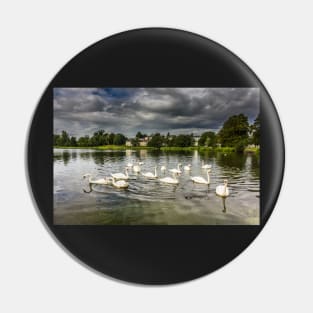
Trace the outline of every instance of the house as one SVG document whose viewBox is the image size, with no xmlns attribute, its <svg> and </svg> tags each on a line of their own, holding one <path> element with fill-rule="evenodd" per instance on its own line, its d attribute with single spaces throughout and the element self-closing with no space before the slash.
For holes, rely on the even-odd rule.
<svg viewBox="0 0 313 313">
<path fill-rule="evenodd" d="M 132 144 L 131 140 L 126 140 L 126 141 L 125 145 L 129 147 L 133 146 L 132 145 Z"/>
<path fill-rule="evenodd" d="M 140 138 L 139 141 L 139 146 L 143 146 L 141 147 L 147 146 L 147 145 L 149 141 L 149 137 L 143 137 L 145 138 Z"/>
</svg>

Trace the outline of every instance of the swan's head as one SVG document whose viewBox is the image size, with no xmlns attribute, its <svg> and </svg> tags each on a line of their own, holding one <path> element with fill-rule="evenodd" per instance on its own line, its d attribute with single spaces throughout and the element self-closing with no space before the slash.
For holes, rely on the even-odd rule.
<svg viewBox="0 0 313 313">
<path fill-rule="evenodd" d="M 91 174 L 87 173 L 83 175 L 83 179 L 84 179 L 91 176 Z"/>
<path fill-rule="evenodd" d="M 211 172 L 211 168 L 209 168 L 208 170 L 207 168 L 207 173 L 210 173 Z"/>
<path fill-rule="evenodd" d="M 228 184 L 228 180 L 226 178 L 224 181 L 224 185 L 227 185 Z"/>
<path fill-rule="evenodd" d="M 191 167 L 191 164 L 188 164 L 189 167 Z"/>
</svg>

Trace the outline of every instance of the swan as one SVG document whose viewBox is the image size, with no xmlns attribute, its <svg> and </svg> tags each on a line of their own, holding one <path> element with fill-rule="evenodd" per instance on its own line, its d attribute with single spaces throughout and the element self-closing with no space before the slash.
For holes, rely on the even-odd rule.
<svg viewBox="0 0 313 313">
<path fill-rule="evenodd" d="M 212 165 L 210 164 L 204 164 L 204 162 L 202 159 L 202 169 L 211 169 Z"/>
<path fill-rule="evenodd" d="M 162 165 L 164 166 L 161 166 L 161 171 L 164 172 L 166 171 L 166 166 Z"/>
<path fill-rule="evenodd" d="M 180 162 L 179 164 L 178 162 L 177 169 L 170 169 L 169 171 L 175 174 L 181 174 L 182 172 L 180 168 L 181 166 Z"/>
<path fill-rule="evenodd" d="M 86 174 L 84 174 L 83 177 L 84 179 L 88 177 L 89 178 L 88 180 L 90 184 L 97 184 L 104 185 L 108 185 L 112 183 L 112 181 L 110 177 L 100 178 L 102 179 L 96 179 L 92 178 L 92 175 L 88 173 Z"/>
<path fill-rule="evenodd" d="M 158 178 L 157 171 L 157 167 L 155 167 L 154 175 L 152 172 L 148 172 L 142 173 L 143 176 L 147 178 L 151 178 L 153 179 Z"/>
<path fill-rule="evenodd" d="M 163 183 L 172 184 L 179 184 L 179 180 L 176 177 L 176 175 L 175 172 L 173 176 L 175 176 L 175 177 L 168 177 L 160 178 L 159 181 Z"/>
<path fill-rule="evenodd" d="M 133 159 L 132 162 L 128 162 L 127 165 L 128 168 L 132 168 L 133 166 L 133 161 L 134 163 Z"/>
<path fill-rule="evenodd" d="M 224 180 L 224 184 L 222 185 L 218 185 L 216 188 L 216 194 L 219 196 L 224 197 L 228 197 L 230 193 L 229 192 L 229 188 L 227 187 L 228 183 L 228 180 Z"/>
<path fill-rule="evenodd" d="M 123 173 L 117 173 L 111 174 L 112 177 L 117 180 L 125 180 L 129 179 L 128 170 L 126 166 L 125 170 L 125 174 Z"/>
<path fill-rule="evenodd" d="M 205 184 L 209 185 L 210 183 L 210 179 L 209 172 L 210 174 L 210 169 L 208 169 L 207 172 L 207 180 L 204 178 L 200 176 L 196 176 L 189 178 L 194 182 L 192 183 Z"/>
<path fill-rule="evenodd" d="M 128 188 L 129 184 L 129 183 L 124 180 L 117 180 L 114 178 L 113 177 L 112 185 L 117 188 L 123 189 Z"/>
<path fill-rule="evenodd" d="M 139 165 L 143 165 L 145 163 L 141 161 L 138 162 Z"/>
<path fill-rule="evenodd" d="M 191 164 L 186 165 L 188 166 L 184 166 L 184 170 L 187 171 L 191 171 Z"/>
<path fill-rule="evenodd" d="M 139 173 L 141 170 L 140 166 L 136 164 L 136 165 L 133 166 L 133 170 L 135 173 Z"/>
</svg>

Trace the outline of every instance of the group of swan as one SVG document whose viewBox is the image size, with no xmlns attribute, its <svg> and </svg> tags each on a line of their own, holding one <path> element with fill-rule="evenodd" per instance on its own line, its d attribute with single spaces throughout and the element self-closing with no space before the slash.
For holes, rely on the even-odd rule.
<svg viewBox="0 0 313 313">
<path fill-rule="evenodd" d="M 141 162 L 132 163 L 128 163 L 125 169 L 125 173 L 111 173 L 111 177 L 107 177 L 99 179 L 94 179 L 91 174 L 84 174 L 83 179 L 88 177 L 90 185 L 91 184 L 108 185 L 112 185 L 117 188 L 122 189 L 128 188 L 129 184 L 127 181 L 129 177 L 128 169 L 131 168 L 137 175 L 141 170 L 140 166 L 145 163 Z M 160 182 L 168 184 L 172 184 L 176 185 L 179 184 L 178 175 L 182 173 L 181 166 L 182 168 L 182 164 L 178 163 L 177 167 L 169 170 L 172 174 L 172 177 L 169 176 L 160 178 L 158 176 L 157 167 L 154 168 L 154 172 L 142 172 L 141 175 L 146 178 L 151 179 L 159 179 Z M 212 166 L 208 164 L 205 164 L 202 160 L 202 164 L 201 168 L 206 170 L 207 177 L 205 178 L 201 176 L 195 176 L 189 177 L 193 183 L 209 185 L 210 183 L 210 174 Z M 225 179 L 223 185 L 218 185 L 216 188 L 216 195 L 223 197 L 228 197 L 229 195 L 228 181 Z M 191 172 L 191 165 L 189 164 L 184 167 L 184 171 Z M 161 165 L 161 170 L 163 173 L 166 171 L 166 167 Z"/>
<path fill-rule="evenodd" d="M 83 175 L 83 178 L 87 178 L 88 177 L 89 184 L 106 185 L 112 185 L 117 188 L 123 189 L 128 188 L 129 184 L 129 183 L 124 180 L 119 180 L 118 178 L 111 176 L 113 177 L 107 177 L 99 179 L 93 179 L 91 174 L 88 173 Z"/>
</svg>

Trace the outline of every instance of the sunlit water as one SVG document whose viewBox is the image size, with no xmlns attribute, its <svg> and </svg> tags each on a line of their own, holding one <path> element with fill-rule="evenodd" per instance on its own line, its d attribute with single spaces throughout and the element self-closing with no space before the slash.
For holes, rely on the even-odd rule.
<svg viewBox="0 0 313 313">
<path fill-rule="evenodd" d="M 218 225 L 259 224 L 260 183 L 259 178 L 259 156 L 254 154 L 218 153 L 201 153 L 197 151 L 185 152 L 164 152 L 143 150 L 137 151 L 105 151 L 74 149 L 54 149 L 54 224 L 85 224 L 89 225 L 105 224 L 143 225 L 150 224 L 191 225 L 195 224 Z M 134 159 L 143 161 L 141 168 L 142 172 L 149 171 L 154 173 L 154 166 L 158 165 L 158 173 L 160 177 L 171 176 L 168 172 L 163 175 L 160 171 L 161 165 L 165 165 L 167 169 L 176 168 L 178 163 L 183 165 L 192 164 L 191 172 L 183 172 L 179 177 L 180 184 L 175 186 L 162 183 L 157 180 L 151 180 L 130 171 L 129 189 L 125 190 L 119 190 L 112 186 L 89 185 L 82 177 L 85 173 L 90 173 L 97 178 L 108 176 L 112 173 L 123 172 L 126 165 Z M 206 171 L 200 168 L 202 160 L 212 165 L 210 176 L 210 186 L 191 183 L 190 176 L 202 176 L 206 178 Z M 222 184 L 224 179 L 228 179 L 230 194 L 226 201 L 215 194 L 216 186 Z"/>
</svg>

